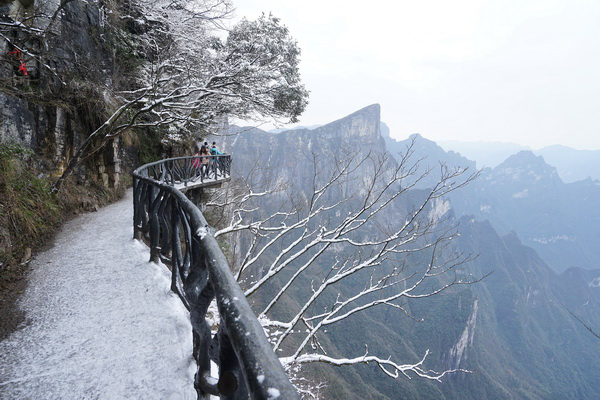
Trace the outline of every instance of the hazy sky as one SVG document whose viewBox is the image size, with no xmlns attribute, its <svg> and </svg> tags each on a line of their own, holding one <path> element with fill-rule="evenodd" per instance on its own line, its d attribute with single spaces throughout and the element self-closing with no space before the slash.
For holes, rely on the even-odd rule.
<svg viewBox="0 0 600 400">
<path fill-rule="evenodd" d="M 302 49 L 301 71 L 305 84 L 311 92 L 310 103 L 301 120 L 300 125 L 325 124 L 373 103 L 381 104 L 383 121 L 390 127 L 392 136 L 401 140 L 416 132 L 431 140 L 496 141 L 512 142 L 537 148 L 551 144 L 561 144 L 581 149 L 600 149 L 600 0 L 372 0 L 368 1 L 340 0 L 235 0 L 237 16 L 255 19 L 262 12 L 271 12 L 285 24 Z"/>
</svg>

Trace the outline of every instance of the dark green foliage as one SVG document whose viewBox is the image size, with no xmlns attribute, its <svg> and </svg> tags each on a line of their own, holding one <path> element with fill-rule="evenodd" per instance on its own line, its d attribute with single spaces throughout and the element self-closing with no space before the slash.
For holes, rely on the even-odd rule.
<svg viewBox="0 0 600 400">
<path fill-rule="evenodd" d="M 141 165 L 156 161 L 161 159 L 163 154 L 163 147 L 161 143 L 161 139 L 160 132 L 156 129 L 146 129 L 144 132 L 137 135 L 139 142 L 138 146 L 139 152 L 139 161 L 140 165 Z"/>
<path fill-rule="evenodd" d="M 10 237 L 11 248 L 0 249 L 2 253 L 0 262 L 13 263 L 17 260 L 24 247 L 28 247 L 53 230 L 62 219 L 62 214 L 58 199 L 51 191 L 51 183 L 46 179 L 36 177 L 35 172 L 31 165 L 33 155 L 31 151 L 16 145 L 0 144 L 0 220 L 7 229 Z"/>
<path fill-rule="evenodd" d="M 16 221 L 15 225 L 22 225 L 18 232 L 20 234 L 33 237 L 44 233 L 47 227 L 56 223 L 60 218 L 60 209 L 56 196 L 52 194 L 49 180 L 36 177 L 30 165 L 33 154 L 32 152 L 19 146 L 0 144 L 0 190 L 2 194 L 2 201 L 5 208 L 4 212 L 11 220 Z"/>
</svg>

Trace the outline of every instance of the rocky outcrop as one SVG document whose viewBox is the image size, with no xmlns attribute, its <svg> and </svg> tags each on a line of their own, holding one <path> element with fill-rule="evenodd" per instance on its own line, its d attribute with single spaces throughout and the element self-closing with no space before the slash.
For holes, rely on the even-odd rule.
<svg viewBox="0 0 600 400">
<path fill-rule="evenodd" d="M 478 310 L 478 300 L 475 299 L 472 307 L 472 312 L 462 333 L 458 340 L 450 350 L 449 354 L 450 368 L 455 369 L 460 368 L 463 361 L 467 359 L 468 355 L 468 348 L 473 346 L 473 341 L 475 334 L 476 323 Z"/>
<path fill-rule="evenodd" d="M 394 398 L 478 399 L 551 398 L 596 398 L 599 362 L 588 350 L 597 344 L 597 338 L 586 331 L 584 326 L 570 316 L 567 307 L 594 327 L 598 326 L 599 272 L 571 269 L 558 277 L 517 234 L 498 235 L 494 221 L 479 221 L 471 215 L 452 220 L 456 204 L 471 204 L 457 196 L 449 201 L 434 201 L 427 215 L 432 221 L 446 216 L 457 224 L 460 235 L 448 245 L 461 254 L 477 255 L 472 261 L 455 269 L 457 282 L 464 277 L 486 277 L 473 285 L 458 285 L 437 295 L 402 305 L 414 319 L 382 310 L 367 312 L 341 333 L 330 330 L 326 340 L 335 341 L 339 351 L 359 355 L 358 344 L 369 343 L 369 354 L 382 353 L 417 361 L 425 350 L 431 351 L 424 365 L 428 368 L 462 368 L 473 372 L 451 374 L 438 383 L 401 379 L 389 383 L 388 379 L 371 374 L 338 369 L 319 376 L 339 376 L 338 386 L 367 388 L 372 397 Z M 289 185 L 303 186 L 309 190 L 313 187 L 313 157 L 319 161 L 322 173 L 332 172 L 336 167 L 336 161 L 355 153 L 357 160 L 367 154 L 385 154 L 386 150 L 380 137 L 379 106 L 370 106 L 339 120 L 315 129 L 300 129 L 275 133 L 239 128 L 237 136 L 225 138 L 224 149 L 234 155 L 234 166 L 238 173 L 253 177 L 259 175 L 272 179 L 269 187 L 282 181 Z M 487 179 L 489 170 L 476 182 L 459 191 L 472 202 L 482 201 L 484 195 L 505 186 L 511 188 L 501 202 L 524 202 L 528 197 L 513 196 L 513 178 L 528 178 L 530 195 L 537 184 L 544 187 L 543 193 L 550 194 L 549 188 L 560 184 L 554 170 L 530 153 L 522 153 L 498 170 L 499 180 Z M 439 168 L 439 161 L 451 167 L 476 167 L 457 153 L 447 154 L 434 143 L 416 135 L 401 145 L 414 144 L 415 158 L 424 160 L 423 164 Z M 344 182 L 327 202 L 344 201 L 331 212 L 345 216 L 355 204 L 347 194 L 358 193 Z M 404 210 L 398 208 L 379 216 L 385 222 L 404 217 Z M 362 185 L 369 177 L 368 171 L 359 168 L 350 185 Z M 398 261 L 419 264 L 430 262 L 428 257 L 405 259 L 399 254 Z M 271 215 L 278 210 L 266 201 L 259 204 L 260 211 Z M 546 205 L 538 200 L 527 214 L 532 216 Z M 284 199 L 300 203 L 301 190 Z M 336 256 L 343 260 L 353 260 L 341 250 Z M 344 398 L 365 398 L 352 392 Z M 590 199 L 596 189 L 586 186 Z M 476 183 L 483 180 L 484 192 Z"/>
<path fill-rule="evenodd" d="M 352 144 L 376 144 L 381 145 L 380 123 L 381 125 L 380 114 L 380 104 L 373 104 L 355 112 L 343 118 L 312 130 L 310 132 L 325 140 L 340 140 Z M 287 131 L 290 133 L 295 131 Z"/>
<path fill-rule="evenodd" d="M 232 176 L 239 174 L 246 175 L 252 172 L 247 168 L 254 168 L 262 172 L 252 176 L 256 180 L 261 179 L 266 186 L 282 185 L 294 188 L 300 193 L 315 185 L 322 185 L 344 161 L 351 160 L 356 166 L 368 157 L 372 157 L 374 165 L 379 162 L 378 158 L 385 157 L 386 152 L 384 142 L 380 134 L 380 106 L 376 104 L 364 108 L 341 119 L 314 129 L 295 129 L 277 133 L 269 133 L 257 129 L 240 127 L 230 127 L 234 136 L 226 136 L 222 147 L 227 152 L 236 155 L 232 170 Z M 364 181 L 349 180 L 336 187 L 337 193 L 331 189 L 328 194 L 345 197 L 368 185 Z M 364 163 L 361 168 L 369 168 L 368 163 Z M 316 170 L 319 179 L 314 180 Z M 244 166 L 241 170 L 235 166 Z M 394 169 L 390 165 L 389 172 Z M 388 161 L 393 161 L 388 155 Z"/>
<path fill-rule="evenodd" d="M 26 33 L 21 32 L 1 42 L 0 47 L 6 57 L 14 57 L 5 53 L 16 45 L 23 49 L 23 59 L 27 66 L 28 76 L 16 75 L 9 62 L 0 68 L 4 88 L 0 93 L 0 143 L 15 143 L 32 149 L 37 155 L 38 169 L 51 176 L 60 176 L 78 146 L 104 119 L 111 106 L 110 99 L 103 88 L 112 86 L 114 73 L 117 67 L 113 33 L 105 24 L 107 11 L 105 2 L 13 1 L 0 6 L 0 15 L 6 21 L 21 20 L 25 14 L 44 14 L 48 17 L 32 19 L 32 28 L 45 32 L 39 37 L 26 38 Z M 99 153 L 81 167 L 77 176 L 80 181 L 92 180 L 109 187 L 118 186 L 122 155 L 118 139 L 104 151 Z"/>
<path fill-rule="evenodd" d="M 0 92 L 0 142 L 5 143 L 17 143 L 27 147 L 34 147 L 36 140 L 39 136 L 37 126 L 39 121 L 36 117 L 36 114 L 29 109 L 29 104 L 26 100 L 11 96 L 6 95 Z"/>
</svg>

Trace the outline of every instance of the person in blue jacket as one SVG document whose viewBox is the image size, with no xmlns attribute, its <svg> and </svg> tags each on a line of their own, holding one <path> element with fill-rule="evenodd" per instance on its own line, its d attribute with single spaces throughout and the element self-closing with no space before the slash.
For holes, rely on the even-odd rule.
<svg viewBox="0 0 600 400">
<path fill-rule="evenodd" d="M 220 157 L 212 157 L 211 162 L 212 169 L 214 170 L 215 175 L 215 179 L 218 177 L 220 168 L 221 167 L 220 163 L 221 161 Z M 216 145 L 216 142 L 213 142 L 210 150 L 210 154 L 213 155 L 222 155 L 223 153 L 219 151 Z"/>
<path fill-rule="evenodd" d="M 213 155 L 219 155 L 223 154 L 223 153 L 219 151 L 216 145 L 216 142 L 213 142 L 210 150 L 210 154 Z"/>
</svg>

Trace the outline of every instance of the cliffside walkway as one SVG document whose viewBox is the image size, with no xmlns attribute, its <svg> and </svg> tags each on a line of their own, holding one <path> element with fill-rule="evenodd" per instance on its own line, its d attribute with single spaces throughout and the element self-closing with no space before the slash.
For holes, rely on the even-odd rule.
<svg viewBox="0 0 600 400">
<path fill-rule="evenodd" d="M 198 180 L 198 171 L 194 167 L 198 159 L 194 157 L 182 157 L 146 164 L 133 172 L 134 222 L 134 237 L 149 243 L 151 260 L 168 264 L 171 270 L 171 290 L 178 294 L 182 302 L 189 311 L 194 341 L 193 355 L 198 367 L 194 382 L 199 398 L 206 398 L 211 395 L 233 400 L 260 399 L 299 399 L 299 395 L 288 379 L 280 362 L 266 338 L 264 331 L 237 282 L 216 240 L 210 232 L 210 227 L 199 209 L 182 191 Z M 218 185 L 220 181 L 229 179 L 231 161 L 228 155 L 211 156 L 206 181 L 200 187 Z M 209 306 L 214 299 L 218 309 L 219 319 L 218 330 L 214 334 L 206 318 Z M 218 365 L 218 379 L 211 374 L 211 361 Z"/>
<path fill-rule="evenodd" d="M 169 159 L 139 167 L 134 173 L 134 187 L 124 199 L 95 213 L 83 215 L 67 223 L 58 235 L 52 248 L 37 255 L 32 262 L 28 288 L 21 298 L 20 306 L 26 314 L 26 324 L 0 343 L 0 399 L 192 399 L 219 396 L 229 399 L 299 399 L 298 395 L 289 381 L 226 262 L 200 211 L 182 192 L 195 188 L 214 187 L 229 179 L 230 156 L 213 157 L 209 175 L 200 175 L 193 165 L 194 157 Z M 214 337 L 205 318 L 208 307 L 214 298 L 219 310 L 220 328 Z M 218 364 L 218 379 L 211 377 L 211 360 Z"/>
<path fill-rule="evenodd" d="M 29 284 L 19 303 L 26 314 L 26 325 L 0 343 L 0 399 L 196 399 L 193 385 L 195 366 L 192 357 L 192 341 L 191 326 L 187 312 L 176 295 L 170 291 L 169 273 L 165 266 L 148 262 L 150 250 L 142 243 L 133 239 L 132 216 L 132 194 L 130 190 L 125 198 L 94 213 L 82 215 L 68 222 L 57 236 L 52 248 L 35 256 L 31 263 Z"/>
</svg>

